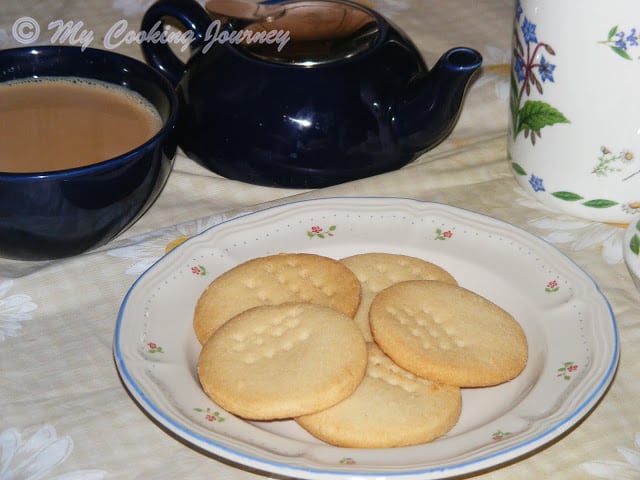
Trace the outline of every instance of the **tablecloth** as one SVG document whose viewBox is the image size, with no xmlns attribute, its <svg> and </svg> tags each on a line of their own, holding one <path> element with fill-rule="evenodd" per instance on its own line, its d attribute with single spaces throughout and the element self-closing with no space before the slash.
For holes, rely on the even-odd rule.
<svg viewBox="0 0 640 480">
<path fill-rule="evenodd" d="M 387 16 L 413 39 L 430 66 L 449 47 L 464 45 L 478 49 L 484 57 L 484 67 L 469 89 L 456 129 L 444 142 L 401 170 L 323 189 L 302 190 L 261 187 L 228 180 L 206 170 L 179 152 L 170 179 L 157 201 L 135 225 L 104 247 L 69 259 L 36 263 L 0 260 L 0 479 L 205 479 L 259 480 L 260 474 L 211 458 L 168 434 L 138 408 L 121 383 L 113 361 L 114 326 L 122 300 L 136 278 L 179 241 L 238 214 L 293 200 L 347 195 L 404 197 L 439 202 L 469 209 L 513 224 L 536 234 L 566 253 L 597 282 L 611 304 L 619 328 L 621 355 L 618 371 L 608 392 L 592 412 L 571 431 L 527 456 L 478 474 L 478 478 L 494 480 L 522 478 L 584 479 L 595 478 L 640 478 L 640 299 L 622 259 L 623 226 L 592 222 L 549 210 L 515 183 L 507 153 L 509 69 L 514 3 L 509 0 L 363 0 Z M 3 2 L 0 12 L 0 48 L 49 43 L 74 44 L 85 42 L 92 47 L 105 48 L 104 40 L 113 24 L 124 21 L 136 31 L 150 0 L 56 0 L 48 2 Z M 139 44 L 124 42 L 112 49 L 142 59 Z M 56 25 L 70 21 L 76 35 L 56 35 Z M 19 37 L 21 33 L 32 34 L 29 41 Z M 40 34 L 32 37 L 37 24 Z"/>
</svg>

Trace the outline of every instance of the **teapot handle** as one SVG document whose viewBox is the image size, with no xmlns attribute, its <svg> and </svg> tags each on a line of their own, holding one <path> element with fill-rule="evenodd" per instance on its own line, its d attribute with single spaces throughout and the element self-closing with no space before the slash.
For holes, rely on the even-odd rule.
<svg viewBox="0 0 640 480">
<path fill-rule="evenodd" d="M 194 0 L 160 0 L 151 5 L 144 15 L 141 26 L 142 32 L 163 32 L 165 24 L 164 19 L 173 18 L 177 20 L 189 30 L 193 31 L 193 40 L 189 47 L 192 52 L 204 43 L 206 32 L 210 25 L 211 19 L 205 10 Z M 167 42 L 150 40 L 142 42 L 142 51 L 145 58 L 148 63 L 168 78 L 174 86 L 177 86 L 185 71 L 186 65 L 171 49 Z"/>
</svg>

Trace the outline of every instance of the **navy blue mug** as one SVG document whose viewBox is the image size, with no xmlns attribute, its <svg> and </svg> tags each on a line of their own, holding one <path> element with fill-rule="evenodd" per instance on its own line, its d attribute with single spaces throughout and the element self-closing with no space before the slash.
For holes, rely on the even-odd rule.
<svg viewBox="0 0 640 480">
<path fill-rule="evenodd" d="M 12 173 L 0 172 L 0 257 L 19 260 L 48 260 L 71 256 L 105 244 L 114 238 L 139 219 L 161 192 L 171 171 L 177 147 L 176 127 L 178 103 L 174 88 L 162 75 L 142 62 L 112 51 L 68 46 L 35 46 L 0 51 L 0 83 L 38 77 L 74 77 L 97 80 L 121 86 L 139 94 L 150 102 L 160 114 L 163 126 L 151 139 L 134 149 L 119 156 L 91 165 L 65 170 L 34 173 Z"/>
</svg>

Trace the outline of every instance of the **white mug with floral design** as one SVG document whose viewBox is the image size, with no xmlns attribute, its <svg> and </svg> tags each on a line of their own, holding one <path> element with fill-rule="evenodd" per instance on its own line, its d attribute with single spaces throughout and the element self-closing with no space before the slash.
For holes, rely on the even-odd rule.
<svg viewBox="0 0 640 480">
<path fill-rule="evenodd" d="M 636 0 L 519 0 L 516 5 L 513 39 L 513 58 L 511 78 L 509 153 L 513 171 L 520 185 L 544 203 L 560 211 L 596 221 L 628 223 L 634 213 L 640 212 L 640 2 Z"/>
</svg>

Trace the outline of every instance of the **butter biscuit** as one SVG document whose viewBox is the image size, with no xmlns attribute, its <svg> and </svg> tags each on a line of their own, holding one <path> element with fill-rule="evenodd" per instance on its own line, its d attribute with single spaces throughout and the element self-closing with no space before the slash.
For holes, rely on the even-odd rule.
<svg viewBox="0 0 640 480">
<path fill-rule="evenodd" d="M 364 379 L 352 395 L 332 407 L 325 410 L 296 418 L 297 423 L 316 437 L 335 446 L 354 448 L 388 448 L 414 445 L 429 442 L 447 433 L 458 421 L 462 404 L 461 393 L 458 387 L 439 384 L 418 377 L 399 367 L 374 344 L 369 342 L 367 370 Z"/>
<path fill-rule="evenodd" d="M 406 255 L 374 252 L 354 255 L 339 260 L 355 274 L 361 284 L 361 301 L 354 320 L 361 329 L 365 339 L 369 342 L 373 341 L 369 325 L 369 309 L 375 295 L 382 290 L 400 281 L 415 280 L 437 280 L 457 284 L 455 278 L 443 268 L 435 264 L 419 258 Z"/>
<path fill-rule="evenodd" d="M 417 375 L 437 382 L 464 387 L 482 387 L 500 384 L 516 377 L 527 366 L 528 346 L 525 334 L 519 323 L 507 312 L 482 296 L 462 287 L 437 281 L 408 281 L 396 284 L 380 292 L 372 303 L 370 311 L 370 325 L 375 342 L 396 364 Z"/>
<path fill-rule="evenodd" d="M 199 297 L 194 311 L 193 328 L 200 343 L 204 344 L 210 335 L 232 317 L 247 309 L 262 305 L 273 305 L 290 302 L 307 302 L 331 307 L 351 317 L 355 316 L 360 300 L 360 284 L 354 273 L 338 261 L 321 255 L 300 253 L 285 253 L 252 259 L 236 266 L 217 277 Z"/>
<path fill-rule="evenodd" d="M 255 307 L 241 313 L 224 324 L 212 335 L 202 348 L 197 365 L 197 374 L 203 389 L 215 403 L 229 412 L 250 420 L 269 420 L 290 418 L 315 412 L 331 407 L 351 394 L 364 378 L 367 362 L 366 344 L 359 330 L 351 318 L 329 307 L 304 303 L 288 303 Z"/>
</svg>

